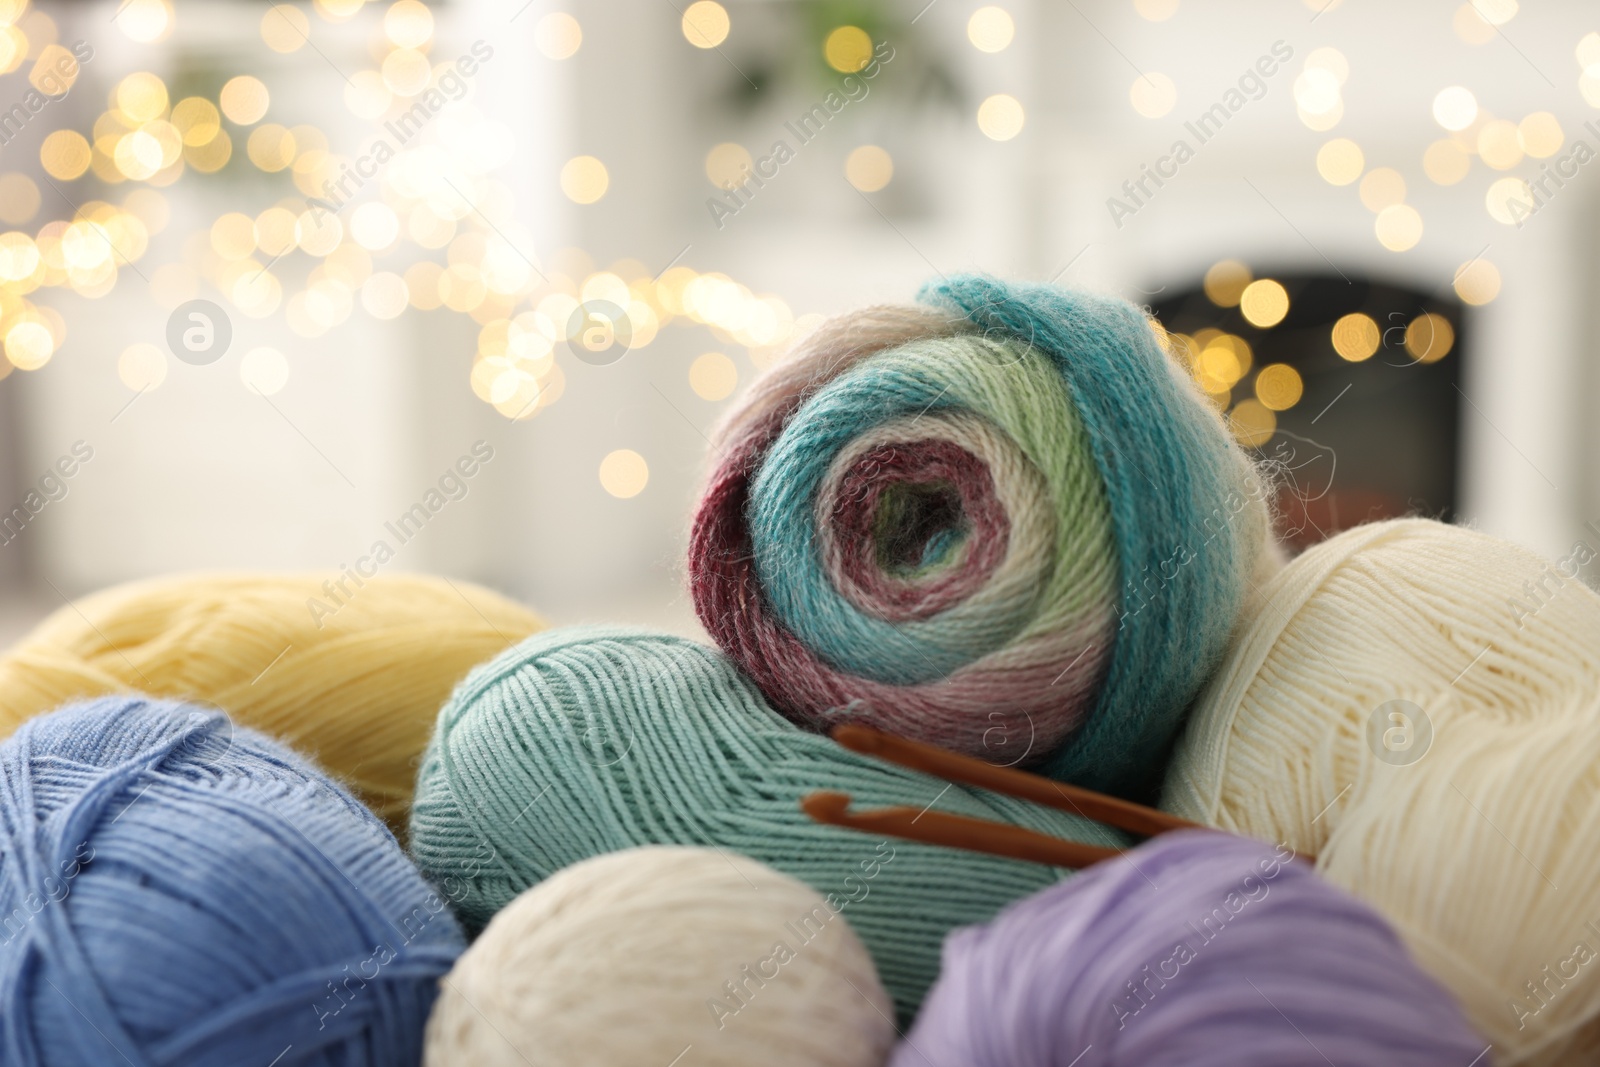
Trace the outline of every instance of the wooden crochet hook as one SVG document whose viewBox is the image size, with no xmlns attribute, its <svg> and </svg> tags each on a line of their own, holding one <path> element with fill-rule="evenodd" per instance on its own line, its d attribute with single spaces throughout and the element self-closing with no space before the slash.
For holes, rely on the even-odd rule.
<svg viewBox="0 0 1600 1067">
<path fill-rule="evenodd" d="M 802 798 L 801 807 L 814 821 L 859 831 L 1078 870 L 1120 854 L 1120 850 L 1074 842 L 1014 826 L 967 817 L 900 806 L 850 813 L 850 795 L 831 791 L 816 791 Z"/>
<path fill-rule="evenodd" d="M 1175 830 L 1204 828 L 1199 824 L 1148 807 L 1008 767 L 1001 767 L 927 744 L 902 738 L 859 724 L 844 724 L 832 730 L 832 739 L 849 750 L 945 780 L 1023 799 L 1148 837 Z M 1079 869 L 1118 855 L 1122 850 L 1064 840 L 1012 825 L 901 806 L 851 813 L 849 794 L 821 790 L 803 797 L 800 805 L 809 817 L 820 823 L 1033 862 Z"/>
</svg>

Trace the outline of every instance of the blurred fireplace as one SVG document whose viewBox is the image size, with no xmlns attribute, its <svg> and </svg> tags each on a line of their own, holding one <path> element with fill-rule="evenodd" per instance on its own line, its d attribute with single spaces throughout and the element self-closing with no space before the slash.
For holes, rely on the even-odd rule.
<svg viewBox="0 0 1600 1067">
<path fill-rule="evenodd" d="M 1186 290 L 1159 292 L 1151 309 L 1212 399 L 1229 415 L 1238 437 L 1275 468 L 1281 480 L 1277 503 L 1281 537 L 1296 550 L 1363 522 L 1406 515 L 1424 515 L 1449 521 L 1456 516 L 1460 480 L 1461 361 L 1471 348 L 1462 305 L 1453 292 L 1433 293 L 1363 277 L 1316 274 L 1270 274 L 1257 277 L 1243 264 L 1226 260 L 1210 268 L 1203 283 Z"/>
</svg>

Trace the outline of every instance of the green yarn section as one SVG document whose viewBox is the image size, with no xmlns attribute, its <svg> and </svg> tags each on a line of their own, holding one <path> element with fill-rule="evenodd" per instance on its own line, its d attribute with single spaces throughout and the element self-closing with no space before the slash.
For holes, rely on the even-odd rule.
<svg viewBox="0 0 1600 1067">
<path fill-rule="evenodd" d="M 474 672 L 443 711 L 421 767 L 411 826 L 412 854 L 475 932 L 522 891 L 566 866 L 597 855 L 649 843 L 709 846 L 749 856 L 808 883 L 840 910 L 870 951 L 903 1020 L 909 1020 L 938 971 L 942 939 L 952 928 L 988 919 L 1007 903 L 1058 881 L 1064 870 L 856 833 L 811 822 L 797 806 L 804 794 L 821 789 L 849 792 L 859 808 L 903 804 L 1004 822 L 1079 841 L 1123 848 L 1128 843 L 1121 833 L 1070 815 L 958 786 L 852 754 L 780 717 L 721 653 L 684 639 L 613 628 L 584 627 L 538 635 Z M 777 928 L 774 940 L 794 940 L 791 932 Z"/>
</svg>

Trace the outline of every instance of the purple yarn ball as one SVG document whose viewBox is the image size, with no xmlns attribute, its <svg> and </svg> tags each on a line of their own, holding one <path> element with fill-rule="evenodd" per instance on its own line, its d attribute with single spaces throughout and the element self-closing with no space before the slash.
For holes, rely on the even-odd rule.
<svg viewBox="0 0 1600 1067">
<path fill-rule="evenodd" d="M 989 923 L 956 930 L 944 942 L 941 974 L 889 1067 L 1320 1067 L 1380 1063 L 1393 1067 L 1489 1067 L 1488 1044 L 1475 1034 L 1450 996 L 1414 964 L 1389 925 L 1367 906 L 1322 879 L 1285 849 L 1207 830 L 1166 834 L 1008 907 Z"/>
</svg>

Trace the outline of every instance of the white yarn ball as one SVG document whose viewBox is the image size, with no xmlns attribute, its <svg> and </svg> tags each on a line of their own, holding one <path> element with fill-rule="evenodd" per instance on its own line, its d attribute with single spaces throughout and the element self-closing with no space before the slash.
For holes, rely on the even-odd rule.
<svg viewBox="0 0 1600 1067">
<path fill-rule="evenodd" d="M 1595 556 L 1600 540 L 1577 546 L 1559 563 L 1481 533 L 1420 519 L 1358 527 L 1308 551 L 1269 582 L 1190 719 L 1169 771 L 1162 806 L 1188 818 L 1316 855 L 1319 873 L 1374 905 L 1394 924 L 1421 965 L 1450 988 L 1492 1044 L 1496 1065 L 1600 1063 L 1600 838 L 1600 596 L 1576 579 L 1576 564 Z"/>
<path fill-rule="evenodd" d="M 767 1064 L 773 1067 L 880 1067 L 894 1042 L 893 1005 L 880 985 L 872 960 L 842 915 L 830 912 L 821 895 L 804 884 L 751 859 L 723 851 L 684 847 L 643 847 L 600 856 L 569 867 L 520 895 L 494 918 L 441 984 L 441 995 L 427 1024 L 426 1067 L 651 1067 Z"/>
</svg>

